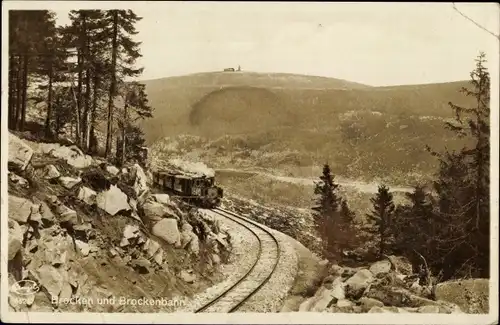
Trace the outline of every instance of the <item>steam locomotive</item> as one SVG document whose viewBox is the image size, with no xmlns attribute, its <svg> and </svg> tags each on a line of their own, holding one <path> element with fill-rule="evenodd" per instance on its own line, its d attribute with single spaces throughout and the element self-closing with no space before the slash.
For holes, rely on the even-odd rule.
<svg viewBox="0 0 500 325">
<path fill-rule="evenodd" d="M 170 171 L 155 171 L 153 174 L 153 185 L 161 190 L 175 194 L 193 203 L 205 208 L 214 208 L 220 205 L 221 200 L 223 196 L 223 189 L 215 185 L 215 177 L 208 177 L 204 175 L 200 176 L 196 175 L 196 176 Z"/>
</svg>

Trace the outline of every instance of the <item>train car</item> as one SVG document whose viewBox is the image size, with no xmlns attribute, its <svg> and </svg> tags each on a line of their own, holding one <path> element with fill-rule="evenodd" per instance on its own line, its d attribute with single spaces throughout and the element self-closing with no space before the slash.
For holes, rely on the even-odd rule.
<svg viewBox="0 0 500 325">
<path fill-rule="evenodd" d="M 219 206 L 223 195 L 223 189 L 215 185 L 215 177 L 199 176 L 194 176 L 181 173 L 166 171 L 157 171 L 153 173 L 153 181 L 155 186 L 161 190 L 172 193 L 194 203 L 206 208 L 213 208 Z"/>
</svg>

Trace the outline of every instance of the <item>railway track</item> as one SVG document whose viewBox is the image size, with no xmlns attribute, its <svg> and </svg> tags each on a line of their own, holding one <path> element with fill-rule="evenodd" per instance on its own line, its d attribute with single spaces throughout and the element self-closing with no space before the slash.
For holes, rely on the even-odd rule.
<svg viewBox="0 0 500 325">
<path fill-rule="evenodd" d="M 239 280 L 217 297 L 195 311 L 195 313 L 206 312 L 223 312 L 228 313 L 236 311 L 268 282 L 276 269 L 281 254 L 279 243 L 272 233 L 258 224 L 250 220 L 225 209 L 215 208 L 212 211 L 241 225 L 246 228 L 257 238 L 259 247 L 257 257 L 255 261 L 250 268 Z"/>
</svg>

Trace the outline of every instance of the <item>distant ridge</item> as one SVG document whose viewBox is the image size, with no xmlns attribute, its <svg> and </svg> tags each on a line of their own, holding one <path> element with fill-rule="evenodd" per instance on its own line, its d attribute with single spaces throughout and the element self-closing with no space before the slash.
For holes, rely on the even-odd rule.
<svg viewBox="0 0 500 325">
<path fill-rule="evenodd" d="M 286 73 L 265 73 L 245 71 L 218 71 L 214 72 L 205 72 L 147 80 L 143 82 L 154 87 L 165 87 L 170 88 L 190 86 L 190 87 L 239 86 L 244 86 L 270 88 L 286 88 L 309 89 L 350 89 L 371 88 L 371 86 L 366 85 L 341 79 L 318 76 L 305 75 Z"/>
</svg>

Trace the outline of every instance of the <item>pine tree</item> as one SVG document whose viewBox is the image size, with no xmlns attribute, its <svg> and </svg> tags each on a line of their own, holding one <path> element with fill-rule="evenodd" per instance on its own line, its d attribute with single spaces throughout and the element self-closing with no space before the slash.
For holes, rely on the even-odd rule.
<svg viewBox="0 0 500 325">
<path fill-rule="evenodd" d="M 480 53 L 476 61 L 476 67 L 471 73 L 471 89 L 463 87 L 460 92 L 475 99 L 476 104 L 470 108 L 461 107 L 449 102 L 455 116 L 455 121 L 446 123 L 446 128 L 454 132 L 458 137 L 469 140 L 473 145 L 464 147 L 462 150 L 440 154 L 432 153 L 440 159 L 440 167 L 437 180 L 434 185 L 439 198 L 439 217 L 443 219 L 444 226 L 439 235 L 439 247 L 441 267 L 444 273 L 444 278 L 463 276 L 488 277 L 489 273 L 490 208 L 489 203 L 489 171 L 490 129 L 489 125 L 490 109 L 489 105 L 490 97 L 490 76 L 484 65 L 486 61 L 484 53 Z"/>
<path fill-rule="evenodd" d="M 340 213 L 344 224 L 349 225 L 351 225 L 355 220 L 355 214 L 350 208 L 348 204 L 347 200 L 343 199 L 341 201 Z"/>
<path fill-rule="evenodd" d="M 317 196 L 316 205 L 313 209 L 314 211 L 315 226 L 322 240 L 323 246 L 323 254 L 328 257 L 335 249 L 333 236 L 335 228 L 339 221 L 339 205 L 340 199 L 337 193 L 339 185 L 335 183 L 329 165 L 324 164 L 322 176 L 320 176 L 320 181 L 315 184 L 314 194 Z"/>
<path fill-rule="evenodd" d="M 406 194 L 409 204 L 401 205 L 396 208 L 392 232 L 395 237 L 395 247 L 399 253 L 411 259 L 415 257 L 415 251 L 425 257 L 429 264 L 432 262 L 432 266 L 437 265 L 436 244 L 435 240 L 442 226 L 441 221 L 437 216 L 435 212 L 436 207 L 433 199 L 430 193 L 422 186 L 415 186 L 414 191 Z M 417 256 L 420 264 L 420 257 Z"/>
<path fill-rule="evenodd" d="M 39 86 L 39 90 L 45 92 L 45 97 L 42 97 L 40 100 L 46 103 L 46 113 L 44 129 L 45 137 L 48 138 L 52 138 L 54 134 L 54 130 L 51 128 L 54 111 L 53 106 L 55 94 L 56 94 L 55 89 L 59 83 L 67 81 L 66 71 L 67 67 L 66 61 L 69 55 L 65 49 L 63 40 L 59 30 L 55 30 L 52 37 L 47 40 L 46 47 L 46 55 L 44 55 L 40 58 L 39 67 L 37 73 L 48 82 Z"/>
<path fill-rule="evenodd" d="M 138 134 L 134 126 L 137 121 L 146 118 L 151 118 L 153 109 L 150 107 L 145 89 L 145 85 L 138 82 L 132 82 L 127 84 L 123 87 L 124 91 L 124 102 L 122 110 L 123 114 L 118 120 L 118 124 L 121 134 L 117 139 L 117 153 L 116 155 L 119 165 L 123 165 L 128 158 L 135 155 L 135 152 L 137 143 L 133 143 L 131 139 L 138 139 L 136 138 L 142 134 Z M 128 132 L 132 132 L 130 136 Z M 128 151 L 130 155 L 126 155 Z"/>
<path fill-rule="evenodd" d="M 375 197 L 370 199 L 373 205 L 372 213 L 366 215 L 368 218 L 375 223 L 373 233 L 379 236 L 379 247 L 378 252 L 380 257 L 381 256 L 386 253 L 387 245 L 391 235 L 390 229 L 391 230 L 393 215 L 395 208 L 393 201 L 393 195 L 385 185 L 378 186 L 378 192 Z"/>
<path fill-rule="evenodd" d="M 76 141 L 84 150 L 89 150 L 92 136 L 95 128 L 97 111 L 97 104 L 102 95 L 96 89 L 105 85 L 103 79 L 107 79 L 106 58 L 109 42 L 105 28 L 106 24 L 103 10 L 75 10 L 70 12 L 69 17 L 71 21 L 70 25 L 65 27 L 64 32 L 66 39 L 66 46 L 70 48 L 76 48 L 76 64 L 71 70 L 71 82 L 76 90 L 76 108 L 75 113 Z"/>
<path fill-rule="evenodd" d="M 111 40 L 111 55 L 110 78 L 107 118 L 107 131 L 105 157 L 111 156 L 114 115 L 115 99 L 118 93 L 118 86 L 124 84 L 124 79 L 138 76 L 142 73 L 143 69 L 134 67 L 135 62 L 141 55 L 139 49 L 140 42 L 134 42 L 131 37 L 137 34 L 135 24 L 142 19 L 131 10 L 110 10 L 105 13 L 106 30 L 107 34 Z"/>
<path fill-rule="evenodd" d="M 9 93 L 9 107 L 10 127 L 13 129 L 23 131 L 25 126 L 29 81 L 29 75 L 39 72 L 40 62 L 44 60 L 50 50 L 47 47 L 55 37 L 55 14 L 47 10 L 11 10 L 9 13 L 9 63 L 11 64 L 9 68 L 9 77 L 10 85 L 12 89 Z"/>
</svg>

